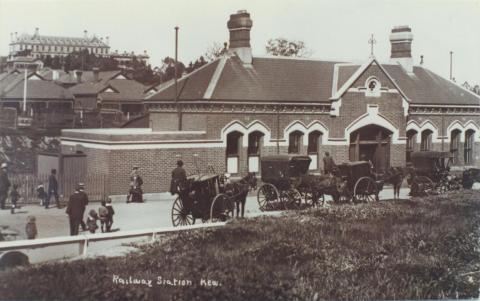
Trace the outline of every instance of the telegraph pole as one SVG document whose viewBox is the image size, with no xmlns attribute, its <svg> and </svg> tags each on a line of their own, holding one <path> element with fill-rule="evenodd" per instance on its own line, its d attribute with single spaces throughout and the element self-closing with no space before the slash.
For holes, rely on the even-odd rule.
<svg viewBox="0 0 480 301">
<path fill-rule="evenodd" d="M 175 96 L 175 102 L 177 107 L 178 119 L 178 130 L 181 131 L 182 129 L 182 110 L 181 106 L 178 102 L 178 90 L 177 79 L 178 51 L 178 33 L 179 27 L 177 26 L 173 29 L 175 29 L 175 54 L 174 71 L 175 69 L 174 76 Z"/>
<path fill-rule="evenodd" d="M 453 62 L 453 51 L 450 51 L 450 80 L 453 80 L 453 75 L 452 70 L 453 66 L 452 68 Z"/>
</svg>

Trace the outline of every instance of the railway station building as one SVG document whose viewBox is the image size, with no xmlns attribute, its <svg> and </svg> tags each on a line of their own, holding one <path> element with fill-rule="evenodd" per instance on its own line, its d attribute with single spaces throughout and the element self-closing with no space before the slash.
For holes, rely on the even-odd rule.
<svg viewBox="0 0 480 301">
<path fill-rule="evenodd" d="M 130 168 L 138 164 L 145 179 L 145 191 L 166 191 L 176 160 L 180 158 L 185 162 L 188 172 L 205 171 L 208 166 L 217 172 L 240 175 L 248 171 L 259 172 L 259 156 L 275 154 L 302 154 L 312 157 L 311 172 L 319 173 L 323 170 L 322 158 L 327 150 L 337 163 L 369 158 L 379 173 L 390 166 L 405 166 L 412 151 L 427 150 L 450 151 L 458 168 L 480 164 L 480 97 L 420 65 L 415 65 L 411 53 L 413 34 L 408 26 L 393 27 L 390 35 L 391 53 L 389 62 L 379 62 L 373 55 L 361 63 L 285 57 L 253 57 L 250 42 L 250 33 L 253 23 L 248 12 L 240 11 L 231 15 L 227 25 L 230 35 L 229 49 L 224 55 L 178 80 L 176 87 L 173 81 L 160 85 L 155 93 L 147 96 L 144 102 L 150 114 L 145 128 L 127 129 L 64 130 L 62 136 L 62 146 L 65 151 L 81 150 L 87 154 L 89 172 L 112 174 L 111 190 L 125 194 Z"/>
</svg>

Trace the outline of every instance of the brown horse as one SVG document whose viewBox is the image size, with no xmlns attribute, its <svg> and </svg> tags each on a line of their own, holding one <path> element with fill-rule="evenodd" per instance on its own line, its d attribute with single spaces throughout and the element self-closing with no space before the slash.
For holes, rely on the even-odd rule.
<svg viewBox="0 0 480 301">
<path fill-rule="evenodd" d="M 386 183 L 392 184 L 394 191 L 394 199 L 399 198 L 400 189 L 404 179 L 406 175 L 407 169 L 400 167 L 390 167 L 380 178 Z"/>
<path fill-rule="evenodd" d="M 224 184 L 224 192 L 228 197 L 232 198 L 235 203 L 236 209 L 236 217 L 239 217 L 240 211 L 242 219 L 244 217 L 244 213 L 246 201 L 249 191 L 254 187 L 256 188 L 257 179 L 254 173 L 249 173 L 241 179 L 237 181 Z"/>
</svg>

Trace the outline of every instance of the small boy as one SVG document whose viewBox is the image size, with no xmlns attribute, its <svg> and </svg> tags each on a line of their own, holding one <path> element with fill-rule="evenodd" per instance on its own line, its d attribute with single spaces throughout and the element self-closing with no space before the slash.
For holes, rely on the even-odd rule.
<svg viewBox="0 0 480 301">
<path fill-rule="evenodd" d="M 43 206 L 45 204 L 47 196 L 47 192 L 46 194 L 43 184 L 39 184 L 41 185 L 38 185 L 36 190 L 37 192 L 37 197 L 39 198 L 40 202 L 40 206 Z"/>
<path fill-rule="evenodd" d="M 107 233 L 108 231 L 108 225 L 107 223 L 108 219 L 108 215 L 109 213 L 107 208 L 106 207 L 106 203 L 103 199 L 101 202 L 101 205 L 98 210 L 98 215 L 100 220 L 101 226 L 101 232 L 104 233 L 107 227 Z"/>
<path fill-rule="evenodd" d="M 112 202 L 111 198 L 108 198 L 106 205 L 106 207 L 108 211 L 106 227 L 106 231 L 109 232 L 111 231 L 111 227 L 113 223 L 113 215 L 115 214 L 114 210 L 112 206 Z"/>
<path fill-rule="evenodd" d="M 11 204 L 12 202 L 11 210 L 11 214 L 13 214 L 15 213 L 15 209 L 17 206 L 17 201 L 19 200 L 20 196 L 18 192 L 18 184 L 13 184 L 11 194 L 10 192 Z"/>
<path fill-rule="evenodd" d="M 36 218 L 33 216 L 29 216 L 27 219 L 26 230 L 26 234 L 28 239 L 35 239 L 38 233 L 37 231 L 36 222 Z"/>
<path fill-rule="evenodd" d="M 95 233 L 96 229 L 98 229 L 97 220 L 98 220 L 98 216 L 95 210 L 93 209 L 91 209 L 87 218 L 87 226 L 90 232 L 91 233 Z"/>
</svg>

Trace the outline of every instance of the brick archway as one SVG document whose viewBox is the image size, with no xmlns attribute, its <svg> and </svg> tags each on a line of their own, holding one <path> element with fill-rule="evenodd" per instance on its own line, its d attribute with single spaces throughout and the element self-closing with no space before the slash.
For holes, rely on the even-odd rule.
<svg viewBox="0 0 480 301">
<path fill-rule="evenodd" d="M 349 161 L 371 161 L 376 172 L 385 172 L 390 166 L 390 147 L 392 140 L 392 131 L 374 124 L 369 124 L 354 131 L 350 134 L 349 157 Z"/>
</svg>

